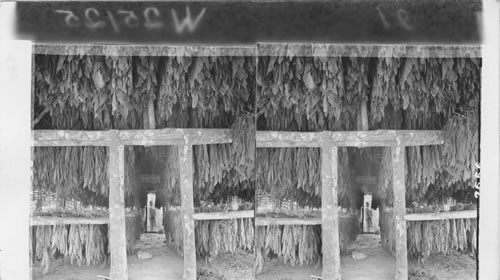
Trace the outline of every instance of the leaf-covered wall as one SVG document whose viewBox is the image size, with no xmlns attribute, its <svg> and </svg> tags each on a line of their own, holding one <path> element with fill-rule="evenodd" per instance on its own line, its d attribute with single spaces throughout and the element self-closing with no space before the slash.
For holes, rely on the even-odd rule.
<svg viewBox="0 0 500 280">
<path fill-rule="evenodd" d="M 172 127 L 191 127 L 227 128 L 234 122 L 235 118 L 245 112 L 253 112 L 255 97 L 255 57 L 229 57 L 223 56 L 191 57 L 187 56 L 167 57 L 125 57 L 36 55 L 35 60 L 35 105 L 40 112 L 47 107 L 50 111 L 44 123 L 45 127 L 59 129 L 89 129 L 93 130 L 112 129 L 137 129 L 144 128 L 148 102 L 153 99 L 157 128 Z"/>
</svg>

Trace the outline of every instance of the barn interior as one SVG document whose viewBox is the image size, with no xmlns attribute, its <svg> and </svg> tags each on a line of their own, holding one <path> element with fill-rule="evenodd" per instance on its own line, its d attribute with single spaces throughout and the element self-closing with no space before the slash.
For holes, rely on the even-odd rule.
<svg viewBox="0 0 500 280">
<path fill-rule="evenodd" d="M 111 275 L 133 279 L 180 279 L 186 277 L 185 257 L 193 252 L 195 273 L 199 279 L 214 279 L 218 277 L 251 279 L 253 266 L 253 228 L 254 188 L 253 171 L 255 144 L 254 108 L 255 68 L 254 58 L 242 55 L 230 56 L 225 52 L 191 56 L 172 48 L 174 55 L 158 54 L 154 56 L 122 55 L 35 55 L 33 74 L 33 126 L 36 142 L 33 152 L 33 169 L 31 227 L 31 249 L 32 275 L 34 279 L 82 279 L 106 279 Z M 113 146 L 86 139 L 86 135 L 111 135 L 115 131 L 120 135 L 140 135 L 144 141 L 138 141 L 133 136 L 120 138 L 117 143 L 123 146 L 122 164 L 117 164 Z M 183 211 L 194 210 L 192 222 L 195 231 L 194 245 L 185 250 Z M 118 246 L 112 238 L 121 234 L 126 237 L 126 256 L 112 252 Z M 61 141 L 41 141 L 54 133 L 66 141 L 72 131 L 83 136 L 72 143 Z M 116 168 L 121 169 L 123 197 L 116 200 Z M 181 178 L 189 178 L 188 168 L 192 173 L 191 195 L 183 193 Z M 125 211 L 125 230 L 119 231 L 113 216 Z M 163 131 L 166 140 L 153 136 Z M 185 155 L 187 144 L 193 138 L 198 140 L 190 145 Z M 166 143 L 181 134 L 181 139 Z M 224 216 L 230 210 L 235 217 Z"/>
<path fill-rule="evenodd" d="M 304 46 L 289 45 L 285 56 L 259 56 L 257 71 L 257 131 L 266 133 L 267 144 L 257 144 L 256 167 L 257 208 L 256 215 L 256 279 L 302 279 L 325 276 L 325 267 L 340 267 L 341 279 L 390 279 L 404 277 L 401 271 L 408 271 L 409 279 L 472 279 L 476 276 L 477 229 L 477 200 L 474 196 L 479 148 L 480 58 L 414 55 L 401 57 L 383 54 L 379 56 L 363 55 L 363 49 L 349 46 L 349 53 L 360 53 L 352 58 L 324 54 L 342 52 L 332 46 L 320 55 L 311 55 Z M 322 190 L 325 146 L 321 141 L 322 133 L 332 138 L 342 134 L 346 141 L 338 145 L 335 183 L 337 205 L 323 206 Z M 321 212 L 338 205 L 338 219 L 334 222 L 338 232 L 339 264 L 331 265 L 332 257 L 325 262 L 324 253 L 326 249 L 321 229 L 326 227 Z M 427 134 L 422 143 L 403 147 L 401 152 L 394 153 L 399 143 L 381 144 L 379 136 L 404 133 Z M 406 225 L 406 239 L 397 245 L 396 210 Z M 373 227 L 366 229 L 366 205 L 368 201 Z M 437 131 L 442 136 L 440 143 L 425 142 Z M 269 53 L 280 53 L 275 45 L 261 47 Z M 394 196 L 398 196 L 398 211 L 395 207 Z M 409 264 L 399 261 L 407 255 Z"/>
</svg>

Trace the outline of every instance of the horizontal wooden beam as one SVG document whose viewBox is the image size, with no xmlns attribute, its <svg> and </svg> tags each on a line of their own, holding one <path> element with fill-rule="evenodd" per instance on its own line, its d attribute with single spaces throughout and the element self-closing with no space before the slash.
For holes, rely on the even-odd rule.
<svg viewBox="0 0 500 280">
<path fill-rule="evenodd" d="M 120 145 L 142 145 L 146 146 L 163 145 L 178 145 L 182 144 L 195 145 L 207 144 L 232 143 L 231 129 L 190 129 L 164 128 L 166 129 L 128 130 L 87 131 L 59 130 L 33 130 L 34 146 L 108 146 L 115 137 Z"/>
<path fill-rule="evenodd" d="M 256 131 L 256 144 L 257 148 L 287 147 L 320 147 L 322 142 L 324 142 L 324 132 L 299 132 L 277 131 Z"/>
<path fill-rule="evenodd" d="M 405 146 L 416 146 L 437 145 L 444 144 L 444 132 L 437 130 L 397 130 L 396 133 L 397 138 L 396 140 L 400 145 Z"/>
<path fill-rule="evenodd" d="M 255 225 L 258 226 L 283 225 L 321 225 L 321 218 L 281 218 L 261 217 L 256 217 L 255 220 Z"/>
<path fill-rule="evenodd" d="M 193 145 L 211 144 L 228 143 L 232 143 L 232 133 L 230 129 L 203 129 L 185 128 L 181 129 L 177 128 L 164 128 L 166 129 L 144 130 L 118 130 L 118 138 L 121 144 L 126 145 L 144 145 L 148 146 L 159 145 L 178 145 L 182 144 Z"/>
<path fill-rule="evenodd" d="M 109 218 L 107 217 L 88 218 L 78 217 L 63 217 L 41 216 L 30 217 L 30 226 L 53 225 L 59 225 L 82 224 L 109 224 Z"/>
<path fill-rule="evenodd" d="M 153 45 L 113 44 L 56 44 L 38 43 L 33 46 L 35 54 L 54 55 L 86 55 L 109 56 L 250 56 L 252 57 L 256 55 L 256 46 L 217 46 L 195 45 L 190 46 L 170 45 Z"/>
<path fill-rule="evenodd" d="M 255 220 L 255 225 L 258 226 L 282 225 L 321 225 L 322 223 L 321 219 L 320 217 L 316 218 L 310 217 L 312 218 L 297 218 L 281 217 L 277 218 L 269 217 L 256 217 Z M 352 217 L 349 215 L 338 215 L 339 219 L 348 219 Z"/>
<path fill-rule="evenodd" d="M 478 214 L 477 210 L 468 210 L 464 211 L 452 211 L 448 212 L 426 213 L 421 213 L 405 214 L 405 220 L 410 221 L 423 221 L 436 220 L 459 219 L 473 219 L 478 218 Z"/>
<path fill-rule="evenodd" d="M 386 44 L 323 44 L 293 43 L 289 44 L 275 43 L 258 44 L 258 52 L 259 56 L 285 56 L 330 57 L 424 57 L 437 57 L 441 58 L 448 57 L 474 57 L 478 58 L 481 57 L 481 45 L 422 45 Z"/>
<path fill-rule="evenodd" d="M 374 147 L 395 146 L 397 145 L 408 146 L 433 145 L 444 144 L 443 132 L 436 130 L 375 130 L 373 131 L 344 131 L 300 132 L 272 131 L 257 131 L 256 137 L 257 141 L 257 147 L 261 148 L 272 147 L 319 147 L 323 144 L 328 144 L 336 146 L 355 147 Z"/>
<path fill-rule="evenodd" d="M 376 44 L 288 44 L 275 43 L 254 45 L 228 46 L 212 46 L 196 45 L 188 46 L 166 45 L 143 45 L 95 44 L 70 44 L 38 43 L 33 46 L 35 54 L 60 55 L 89 55 L 112 56 L 258 56 L 282 56 L 347 57 L 438 57 L 470 57 L 481 58 L 481 45 L 428 45 Z"/>
<path fill-rule="evenodd" d="M 196 213 L 192 215 L 193 219 L 196 220 L 222 220 L 226 219 L 247 218 L 254 218 L 254 210 L 243 210 L 239 211 L 217 212 L 210 212 Z"/>
<path fill-rule="evenodd" d="M 165 129 L 123 130 L 91 131 L 57 130 L 33 130 L 34 146 L 107 146 L 115 136 L 121 145 L 143 145 L 147 146 L 160 145 L 179 145 L 183 144 L 194 145 L 225 143 L 232 143 L 232 133 L 230 129 L 195 129 L 163 128 Z M 263 148 L 268 147 L 320 147 L 323 143 L 337 146 L 359 147 L 395 146 L 399 144 L 403 146 L 435 145 L 444 143 L 442 131 L 430 130 L 376 130 L 374 131 L 344 131 L 302 132 L 270 131 L 257 131 L 256 137 L 257 147 Z"/>
<path fill-rule="evenodd" d="M 83 131 L 61 130 L 33 130 L 32 133 L 33 134 L 34 146 L 108 146 L 113 136 L 111 131 Z"/>
</svg>

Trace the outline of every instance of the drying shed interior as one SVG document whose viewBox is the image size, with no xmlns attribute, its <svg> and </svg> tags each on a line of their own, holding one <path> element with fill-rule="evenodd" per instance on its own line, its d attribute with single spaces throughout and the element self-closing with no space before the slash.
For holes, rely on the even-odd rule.
<svg viewBox="0 0 500 280">
<path fill-rule="evenodd" d="M 32 262 L 41 265 L 44 273 L 48 272 L 51 260 L 69 259 L 79 265 L 111 262 L 111 278 L 116 279 L 126 278 L 126 257 L 123 251 L 117 252 L 124 241 L 122 233 L 126 233 L 127 252 L 132 254 L 135 241 L 145 229 L 141 212 L 145 205 L 147 192 L 156 191 L 156 207 L 165 209 L 165 235 L 171 245 L 181 249 L 195 241 L 196 245 L 184 252 L 184 261 L 196 269 L 196 260 L 190 250 L 202 258 L 241 249 L 249 254 L 253 251 L 253 224 L 255 127 L 254 123 L 255 85 L 255 58 L 250 56 L 228 56 L 223 51 L 218 55 L 187 56 L 180 51 L 176 55 L 154 56 L 49 55 L 41 54 L 34 55 L 33 89 L 33 127 L 35 134 L 35 146 L 33 153 L 32 222 Z M 183 222 L 183 215 L 190 212 L 217 212 L 195 222 L 196 217 Z M 183 240 L 186 221 L 196 230 L 196 239 Z M 228 206 L 240 217 L 226 221 L 224 217 L 217 217 L 217 213 L 227 211 Z M 192 189 L 186 191 L 186 178 Z M 125 228 L 118 225 L 125 218 Z M 233 237 L 235 232 L 241 233 L 237 239 Z"/>
<path fill-rule="evenodd" d="M 434 253 L 451 251 L 475 252 L 477 231 L 474 189 L 476 165 L 479 152 L 480 59 L 473 55 L 412 55 L 390 56 L 363 53 L 362 47 L 356 55 L 306 54 L 299 48 L 280 56 L 266 55 L 295 47 L 264 45 L 258 48 L 259 57 L 216 55 L 199 56 L 173 55 L 156 56 L 34 55 L 33 126 L 35 143 L 33 162 L 32 261 L 47 268 L 51 260 L 68 258 L 77 264 L 111 262 L 111 278 L 127 277 L 126 247 L 130 251 L 143 229 L 140 211 L 148 191 L 157 191 L 157 205 L 165 208 L 164 223 L 167 243 L 184 257 L 184 279 L 196 279 L 196 260 L 208 260 L 220 253 L 240 251 L 256 255 L 255 268 L 258 273 L 267 258 L 280 257 L 285 263 L 304 265 L 318 262 L 323 264 L 323 278 L 340 276 L 340 255 L 346 253 L 359 232 L 358 217 L 362 193 L 373 193 L 375 206 L 379 206 L 382 243 L 396 256 L 396 278 L 408 278 L 407 256 L 423 261 Z M 267 196 L 277 206 L 268 212 L 258 210 Z M 157 183 L 144 183 L 141 177 L 158 177 Z M 372 178 L 369 182 L 358 178 Z"/>
<path fill-rule="evenodd" d="M 477 248 L 477 199 L 474 195 L 479 151 L 479 123 L 481 60 L 477 56 L 421 53 L 417 52 L 400 56 L 356 47 L 349 48 L 350 57 L 334 47 L 313 48 L 303 45 L 270 45 L 260 46 L 257 70 L 257 141 L 256 164 L 257 212 L 256 266 L 257 272 L 261 271 L 265 261 L 278 255 L 284 263 L 291 265 L 316 263 L 323 256 L 323 277 L 339 277 L 340 267 L 338 252 L 343 255 L 358 233 L 359 210 L 363 205 L 363 193 L 373 194 L 372 208 L 379 208 L 382 243 L 396 258 L 396 279 L 408 279 L 407 257 L 424 262 L 431 254 L 448 253 L 453 250 L 475 255 Z M 339 238 L 332 244 L 339 249 L 330 249 L 323 241 L 332 239 L 331 232 L 327 238 L 321 236 L 321 226 L 325 231 L 325 215 L 338 215 L 333 229 L 338 231 Z M 325 158 L 324 153 L 334 156 L 333 184 L 326 187 L 336 192 L 334 202 L 325 200 L 325 168 L 333 168 Z M 403 142 L 409 134 L 422 136 L 419 140 Z M 382 138 L 397 135 L 392 143 L 383 143 Z M 351 224 L 346 217 L 356 217 Z"/>
</svg>

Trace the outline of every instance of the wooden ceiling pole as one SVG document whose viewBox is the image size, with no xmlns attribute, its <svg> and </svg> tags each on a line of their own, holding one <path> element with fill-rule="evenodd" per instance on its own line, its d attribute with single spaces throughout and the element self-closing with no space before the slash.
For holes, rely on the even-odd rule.
<svg viewBox="0 0 500 280">
<path fill-rule="evenodd" d="M 323 268 L 322 275 L 323 279 L 334 280 L 341 280 L 340 263 L 339 228 L 338 205 L 337 191 L 338 189 L 338 148 L 332 145 L 324 145 L 321 149 L 321 177 L 322 183 L 321 204 L 322 210 L 321 214 L 322 226 L 322 238 Z"/>
</svg>

